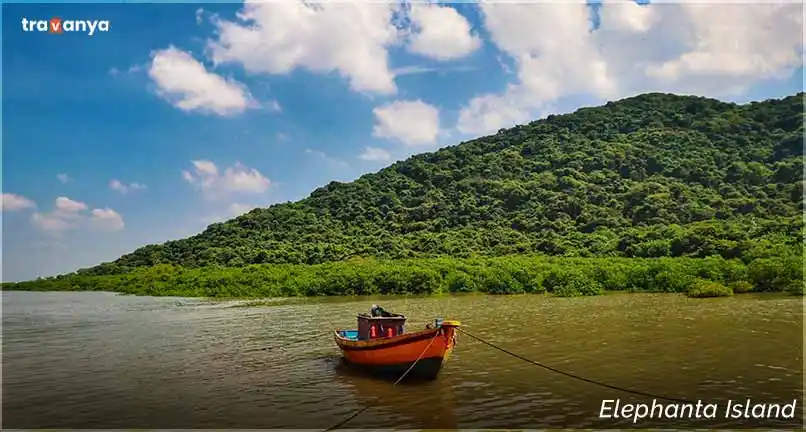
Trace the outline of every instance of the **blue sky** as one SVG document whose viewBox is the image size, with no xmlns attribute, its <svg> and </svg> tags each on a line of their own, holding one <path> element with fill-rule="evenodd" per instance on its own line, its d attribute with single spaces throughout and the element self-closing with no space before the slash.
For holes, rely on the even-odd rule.
<svg viewBox="0 0 806 432">
<path fill-rule="evenodd" d="M 652 90 L 704 95 L 739 102 L 791 95 L 803 89 L 801 5 L 699 6 L 608 2 L 595 9 L 584 5 L 364 4 L 305 5 L 288 1 L 271 4 L 122 4 L 44 5 L 4 4 L 2 17 L 3 127 L 3 280 L 20 280 L 68 272 L 113 259 L 142 245 L 190 236 L 213 222 L 229 219 L 253 207 L 300 199 L 331 180 L 347 181 L 400 159 L 531 120 Z M 57 35 L 23 28 L 22 20 L 45 20 L 59 16 L 65 31 Z M 68 20 L 109 21 L 108 31 L 68 31 Z"/>
</svg>

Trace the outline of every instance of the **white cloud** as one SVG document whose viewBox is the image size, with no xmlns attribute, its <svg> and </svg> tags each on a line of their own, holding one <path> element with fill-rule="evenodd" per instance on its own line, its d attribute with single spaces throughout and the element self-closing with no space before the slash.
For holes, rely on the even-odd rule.
<svg viewBox="0 0 806 432">
<path fill-rule="evenodd" d="M 176 107 L 184 111 L 197 111 L 203 113 L 224 116 L 236 114 L 257 106 L 249 92 L 243 84 L 232 79 L 228 79 L 207 70 L 204 65 L 196 60 L 188 53 L 171 46 L 168 48 L 152 53 L 152 59 L 148 74 L 158 87 L 158 94 Z"/>
<path fill-rule="evenodd" d="M 131 75 L 139 72 L 148 67 L 147 65 L 136 64 L 129 67 L 125 70 L 122 70 L 116 67 L 111 67 L 108 71 L 109 74 L 113 76 L 118 76 L 122 74 Z"/>
<path fill-rule="evenodd" d="M 449 6 L 442 6 L 434 4 L 416 4 L 412 4 L 409 16 L 413 24 L 413 30 L 408 47 L 409 51 L 427 57 L 442 61 L 453 60 L 467 56 L 481 46 L 481 41 L 479 37 L 471 32 L 471 27 L 467 20 L 455 9 Z"/>
<path fill-rule="evenodd" d="M 116 179 L 112 179 L 109 184 L 109 186 L 111 189 L 121 193 L 122 194 L 126 194 L 130 191 L 133 191 L 147 188 L 146 185 L 134 182 L 126 184 Z"/>
<path fill-rule="evenodd" d="M 41 213 L 37 212 L 31 215 L 31 219 L 33 224 L 40 229 L 47 232 L 56 233 L 75 228 L 76 224 L 74 220 L 64 219 L 60 217 L 55 213 Z"/>
<path fill-rule="evenodd" d="M 525 108 L 528 104 L 520 103 L 517 97 L 517 92 L 513 91 L 500 95 L 489 94 L 473 98 L 466 106 L 461 109 L 457 123 L 457 128 L 460 132 L 468 134 L 482 134 L 495 131 L 500 128 L 526 122 L 530 119 L 530 112 Z"/>
<path fill-rule="evenodd" d="M 519 78 L 500 94 L 478 95 L 461 110 L 457 127 L 463 133 L 487 133 L 530 119 L 560 98 L 576 95 L 594 96 L 600 99 L 614 99 L 648 91 L 691 93 L 714 97 L 723 97 L 742 92 L 754 83 L 771 78 L 781 79 L 789 77 L 802 63 L 802 5 L 752 3 L 732 4 L 651 4 L 642 6 L 627 0 L 607 0 L 600 9 L 600 28 L 591 31 L 591 10 L 584 4 L 501 4 L 481 3 L 484 23 L 494 43 L 514 60 Z"/>
<path fill-rule="evenodd" d="M 100 229 L 110 231 L 117 231 L 124 228 L 124 221 L 120 214 L 109 208 L 102 209 L 92 209 L 91 222 Z"/>
<path fill-rule="evenodd" d="M 65 173 L 61 173 L 56 176 L 58 180 L 62 183 L 67 183 L 69 180 L 70 182 L 70 177 L 66 174 Z"/>
<path fill-rule="evenodd" d="M 232 203 L 228 208 L 228 212 L 233 216 L 239 216 L 253 210 L 256 206 L 248 204 L 236 203 Z"/>
<path fill-rule="evenodd" d="M 431 73 L 436 73 L 440 74 L 460 72 L 468 72 L 478 70 L 478 66 L 464 66 L 442 67 L 428 67 L 420 65 L 412 65 L 408 66 L 404 66 L 393 69 L 393 73 L 397 76 Z"/>
<path fill-rule="evenodd" d="M 31 200 L 23 196 L 10 193 L 2 193 L 2 211 L 16 211 L 33 208 L 36 208 L 36 204 Z"/>
<path fill-rule="evenodd" d="M 268 110 L 272 112 L 280 112 L 282 111 L 282 107 L 280 106 L 279 102 L 275 100 L 268 101 L 265 105 Z"/>
<path fill-rule="evenodd" d="M 393 73 L 397 76 L 430 73 L 440 71 L 437 68 L 418 65 L 411 65 L 409 66 L 404 66 L 393 69 Z"/>
<path fill-rule="evenodd" d="M 45 231 L 52 232 L 59 232 L 71 229 L 76 228 L 84 216 L 81 212 L 86 211 L 88 208 L 86 204 L 82 202 L 72 200 L 66 197 L 59 197 L 55 199 L 54 210 L 50 212 L 44 213 L 37 212 L 31 215 L 31 219 L 35 226 Z"/>
<path fill-rule="evenodd" d="M 86 204 L 82 202 L 72 200 L 66 197 L 58 197 L 55 202 L 56 211 L 66 214 L 74 214 L 88 209 Z"/>
<path fill-rule="evenodd" d="M 391 160 L 391 154 L 387 151 L 383 149 L 372 147 L 365 147 L 364 151 L 360 154 L 359 158 L 366 161 L 386 162 Z"/>
<path fill-rule="evenodd" d="M 222 222 L 244 214 L 258 207 L 254 205 L 234 202 L 230 204 L 226 207 L 226 211 L 217 211 L 211 214 L 202 217 L 197 220 L 207 225 Z"/>
<path fill-rule="evenodd" d="M 396 139 L 408 146 L 417 146 L 434 144 L 440 132 L 439 112 L 437 108 L 419 100 L 411 101 L 396 101 L 374 109 L 373 111 L 376 121 L 373 131 L 374 136 L 390 139 Z"/>
<path fill-rule="evenodd" d="M 392 20 L 399 6 L 391 2 L 387 4 L 358 2 L 316 3 L 302 1 L 268 2 L 259 3 L 247 1 L 238 15 L 238 21 L 213 20 L 217 30 L 217 39 L 207 42 L 214 64 L 239 63 L 250 73 L 287 74 L 297 68 L 303 68 L 316 73 L 338 73 L 349 80 L 351 88 L 355 91 L 388 94 L 396 93 L 393 73 L 389 70 L 387 47 L 400 43 L 401 35 Z"/>
<path fill-rule="evenodd" d="M 699 79 L 715 77 L 725 78 L 740 85 L 757 80 L 772 78 L 787 78 L 794 69 L 802 66 L 802 5 L 756 5 L 687 5 L 678 11 L 676 16 L 662 15 L 657 18 L 657 24 L 662 25 L 681 21 L 685 23 L 695 40 L 685 48 L 679 56 L 646 66 L 648 74 L 667 82 L 679 82 L 684 79 L 694 78 Z"/>
<path fill-rule="evenodd" d="M 182 172 L 183 178 L 190 183 L 196 186 L 210 199 L 218 199 L 234 193 L 258 194 L 266 191 L 271 186 L 271 181 L 254 168 L 250 168 L 238 162 L 231 166 L 226 168 L 222 174 L 213 162 L 204 160 L 191 161 L 194 166 L 193 172 L 186 170 Z"/>
<path fill-rule="evenodd" d="M 38 228 L 46 232 L 53 234 L 57 234 L 61 232 L 77 228 L 89 222 L 92 227 L 108 230 L 119 230 L 123 228 L 123 220 L 121 216 L 113 210 L 108 208 L 102 209 L 94 209 L 88 214 L 88 207 L 85 203 L 73 200 L 66 197 L 58 197 L 55 201 L 53 211 L 44 213 L 38 212 L 33 213 L 31 217 L 32 223 Z"/>
</svg>

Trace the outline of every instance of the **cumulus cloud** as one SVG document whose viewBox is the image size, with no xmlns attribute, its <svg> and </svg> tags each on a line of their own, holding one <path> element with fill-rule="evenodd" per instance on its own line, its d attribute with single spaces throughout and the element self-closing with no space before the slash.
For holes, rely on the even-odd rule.
<svg viewBox="0 0 806 432">
<path fill-rule="evenodd" d="M 471 27 L 467 20 L 455 9 L 449 6 L 443 6 L 432 4 L 415 3 L 411 5 L 409 17 L 413 25 L 408 47 L 409 51 L 427 57 L 442 61 L 453 60 L 467 56 L 481 46 L 481 39 L 471 31 Z"/>
<path fill-rule="evenodd" d="M 17 211 L 27 209 L 36 208 L 36 204 L 31 200 L 23 196 L 11 193 L 2 193 L 2 212 L 11 211 Z"/>
<path fill-rule="evenodd" d="M 31 220 L 34 225 L 43 231 L 55 233 L 75 228 L 76 224 L 74 220 L 63 219 L 56 213 L 40 213 L 36 212 L 31 216 Z"/>
<path fill-rule="evenodd" d="M 253 210 L 256 206 L 248 204 L 236 203 L 231 203 L 228 208 L 228 213 L 232 216 L 239 216 Z"/>
<path fill-rule="evenodd" d="M 201 217 L 197 220 L 205 224 L 210 224 L 222 222 L 242 215 L 258 207 L 256 205 L 234 202 L 230 203 L 224 210 L 220 207 L 213 213 Z"/>
<path fill-rule="evenodd" d="M 83 202 L 73 200 L 66 197 L 58 197 L 55 201 L 53 211 L 44 213 L 38 212 L 33 213 L 31 217 L 31 221 L 35 226 L 43 231 L 51 233 L 58 233 L 69 230 L 79 228 L 87 222 L 94 227 L 110 230 L 118 230 L 122 229 L 124 225 L 122 217 L 117 213 L 109 208 L 101 209 L 94 209 L 87 214 L 89 207 Z"/>
<path fill-rule="evenodd" d="M 494 44 L 514 60 L 518 78 L 501 93 L 477 95 L 460 112 L 457 128 L 464 133 L 486 133 L 527 120 L 556 100 L 573 95 L 587 95 L 610 100 L 642 92 L 655 91 L 700 94 L 713 97 L 723 97 L 743 92 L 751 85 L 762 80 L 788 78 L 802 63 L 802 5 L 762 3 L 700 4 L 692 3 L 639 5 L 629 0 L 606 0 L 601 7 L 599 27 L 591 31 L 591 9 L 583 3 L 527 4 L 480 4 L 484 24 Z"/>
<path fill-rule="evenodd" d="M 235 193 L 250 194 L 257 194 L 265 192 L 271 186 L 271 181 L 257 170 L 246 166 L 238 162 L 226 168 L 222 174 L 214 162 L 203 160 L 191 161 L 193 165 L 193 171 L 186 170 L 181 173 L 184 179 L 201 190 L 207 198 L 212 199 L 222 198 Z"/>
<path fill-rule="evenodd" d="M 158 94 L 180 110 L 225 116 L 236 114 L 257 106 L 250 93 L 244 85 L 232 79 L 228 79 L 207 70 L 204 65 L 192 57 L 190 53 L 171 47 L 153 52 L 148 74 L 156 85 Z"/>
<path fill-rule="evenodd" d="M 124 221 L 120 214 L 109 208 L 105 208 L 103 209 L 93 209 L 91 213 L 91 222 L 100 229 L 110 231 L 116 231 L 124 228 Z"/>
<path fill-rule="evenodd" d="M 359 156 L 360 159 L 367 161 L 382 162 L 386 162 L 391 160 L 391 154 L 387 151 L 383 149 L 372 147 L 365 147 L 363 151 Z"/>
<path fill-rule="evenodd" d="M 207 42 L 214 64 L 231 63 L 241 64 L 248 73 L 286 74 L 298 68 L 318 73 L 336 72 L 349 80 L 351 88 L 357 91 L 384 94 L 396 93 L 393 73 L 389 69 L 387 47 L 400 43 L 401 33 L 391 20 L 400 6 L 392 3 L 346 2 L 326 3 L 299 1 L 275 2 L 257 2 L 247 1 L 235 21 L 214 20 L 218 37 Z"/>
<path fill-rule="evenodd" d="M 59 232 L 71 229 L 76 228 L 84 215 L 80 212 L 86 211 L 88 208 L 86 204 L 82 202 L 72 200 L 66 197 L 59 197 L 55 199 L 54 210 L 50 212 L 44 213 L 37 212 L 31 215 L 31 219 L 35 226 L 45 231 L 52 232 Z"/>
<path fill-rule="evenodd" d="M 520 99 L 518 95 L 516 86 L 509 86 L 508 91 L 503 95 L 489 94 L 475 97 L 464 107 L 460 111 L 456 128 L 461 132 L 471 134 L 482 134 L 494 131 L 501 128 L 527 122 L 530 118 L 531 114 L 528 108 L 530 104 Z"/>
<path fill-rule="evenodd" d="M 72 215 L 88 209 L 86 204 L 82 202 L 72 200 L 66 197 L 58 197 L 55 202 L 56 211 L 66 214 Z"/>
<path fill-rule="evenodd" d="M 69 180 L 70 182 L 70 177 L 65 173 L 61 173 L 57 175 L 57 179 L 62 183 L 67 183 Z"/>
<path fill-rule="evenodd" d="M 126 194 L 130 191 L 134 191 L 143 189 L 147 189 L 146 185 L 135 182 L 132 182 L 127 184 L 120 181 L 116 179 L 112 179 L 109 184 L 110 188 L 122 194 Z"/>
<path fill-rule="evenodd" d="M 376 123 L 373 130 L 373 136 L 389 139 L 395 139 L 407 146 L 420 146 L 434 144 L 440 132 L 439 109 L 420 100 L 411 101 L 396 101 L 374 109 L 373 112 Z"/>
</svg>

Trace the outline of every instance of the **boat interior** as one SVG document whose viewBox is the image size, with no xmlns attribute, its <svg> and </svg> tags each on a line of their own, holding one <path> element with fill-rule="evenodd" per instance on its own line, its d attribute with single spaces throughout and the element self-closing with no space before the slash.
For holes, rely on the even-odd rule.
<svg viewBox="0 0 806 432">
<path fill-rule="evenodd" d="M 359 334 L 357 330 L 338 330 L 338 335 L 343 338 L 356 341 L 360 339 L 357 337 L 360 335 Z"/>
<path fill-rule="evenodd" d="M 358 330 L 339 330 L 338 335 L 345 339 L 357 341 L 399 336 L 405 332 L 406 316 L 395 314 L 394 316 L 380 317 L 375 317 L 365 314 L 358 314 L 357 318 L 358 326 Z"/>
</svg>

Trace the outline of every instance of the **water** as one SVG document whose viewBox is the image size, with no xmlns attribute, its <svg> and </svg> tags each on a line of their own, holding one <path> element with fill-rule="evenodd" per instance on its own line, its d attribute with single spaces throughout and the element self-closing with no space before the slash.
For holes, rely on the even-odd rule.
<svg viewBox="0 0 806 432">
<path fill-rule="evenodd" d="M 245 307 L 187 299 L 120 296 L 106 293 L 38 293 L 4 292 L 3 297 L 3 428 L 176 428 L 274 428 L 325 429 L 365 406 L 371 407 L 343 427 L 348 428 L 607 428 L 631 426 L 630 421 L 598 418 L 603 399 L 620 399 L 622 403 L 651 403 L 651 399 L 615 391 L 568 378 L 508 356 L 463 336 L 437 382 L 393 386 L 389 383 L 368 378 L 344 368 L 331 336 L 335 327 L 355 327 L 355 313 L 367 311 L 373 302 L 409 316 L 409 329 L 418 329 L 436 316 L 461 320 L 465 330 L 533 360 L 591 379 L 659 395 L 720 404 L 716 419 L 639 421 L 635 426 L 771 427 L 792 428 L 802 425 L 803 315 L 801 298 L 773 295 L 694 300 L 675 295 L 618 294 L 591 298 L 562 299 L 545 296 L 472 296 L 396 299 L 329 299 L 268 306 Z M 734 420 L 723 417 L 726 400 L 746 401 L 788 403 L 797 398 L 795 419 Z"/>
</svg>

